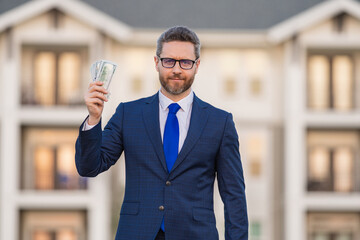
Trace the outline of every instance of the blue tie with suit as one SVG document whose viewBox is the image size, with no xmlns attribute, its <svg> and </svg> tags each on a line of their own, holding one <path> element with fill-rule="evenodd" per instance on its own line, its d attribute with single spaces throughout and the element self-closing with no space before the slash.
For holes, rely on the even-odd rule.
<svg viewBox="0 0 360 240">
<path fill-rule="evenodd" d="M 168 106 L 169 110 L 165 126 L 163 140 L 163 146 L 168 172 L 170 173 L 171 170 L 176 160 L 178 155 L 179 139 L 179 125 L 178 120 L 176 116 L 176 114 L 180 108 L 180 107 L 177 103 L 173 103 Z M 164 224 L 164 218 L 161 225 L 161 230 L 165 231 Z"/>
</svg>

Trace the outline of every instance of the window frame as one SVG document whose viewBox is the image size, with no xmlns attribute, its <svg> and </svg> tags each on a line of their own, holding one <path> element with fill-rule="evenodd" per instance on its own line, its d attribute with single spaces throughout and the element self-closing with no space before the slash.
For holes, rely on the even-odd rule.
<svg viewBox="0 0 360 240">
<path fill-rule="evenodd" d="M 30 73 L 30 76 L 24 76 L 23 72 L 21 77 L 20 92 L 21 92 L 20 101 L 22 106 L 27 106 L 29 105 L 42 107 L 43 106 L 48 106 L 52 107 L 61 106 L 77 106 L 83 104 L 83 98 L 79 96 L 79 99 L 73 103 L 61 103 L 59 91 L 60 80 L 59 69 L 60 68 L 59 64 L 60 55 L 65 53 L 70 52 L 78 54 L 80 61 L 79 77 L 78 82 L 79 87 L 78 91 L 80 95 L 83 89 L 86 89 L 86 85 L 89 81 L 86 81 L 87 77 L 86 73 L 89 60 L 89 47 L 85 45 L 75 45 L 59 44 L 55 45 L 49 44 L 40 45 L 32 44 L 23 44 L 21 49 L 22 59 L 22 72 L 24 71 Z M 34 87 L 36 75 L 35 63 L 36 64 L 34 60 L 39 53 L 43 53 L 46 52 L 50 52 L 55 55 L 54 90 L 53 95 L 54 99 L 54 103 L 49 105 L 43 104 L 41 102 L 37 102 L 36 96 L 36 89 L 33 87 L 31 89 L 30 95 L 26 99 L 27 94 L 25 93 L 29 92 L 28 85 Z M 31 58 L 32 60 L 29 64 L 27 58 Z"/>
<path fill-rule="evenodd" d="M 360 50 L 338 49 L 308 49 L 307 53 L 306 62 L 306 94 L 307 92 L 306 101 L 306 109 L 313 111 L 344 111 L 344 110 L 336 108 L 334 102 L 335 102 L 334 95 L 334 78 L 333 74 L 334 64 L 334 58 L 338 56 L 347 56 L 350 58 L 352 65 L 352 83 L 354 87 L 352 89 L 352 97 L 350 101 L 352 106 L 348 111 L 354 111 L 360 107 L 357 99 L 360 99 L 360 96 L 356 95 L 357 91 L 356 90 L 360 84 L 358 79 L 359 77 L 356 68 L 357 64 L 360 64 L 358 56 L 356 56 L 360 54 Z M 310 75 L 310 58 L 316 55 L 326 57 L 329 65 L 329 76 L 328 83 L 329 87 L 328 92 L 328 96 L 329 100 L 328 107 L 320 110 L 315 108 L 312 103 L 310 97 L 311 90 Z"/>
</svg>

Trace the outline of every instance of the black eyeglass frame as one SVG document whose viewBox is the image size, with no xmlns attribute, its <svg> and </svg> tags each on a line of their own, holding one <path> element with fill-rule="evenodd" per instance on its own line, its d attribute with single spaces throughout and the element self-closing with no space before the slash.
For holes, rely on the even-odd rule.
<svg viewBox="0 0 360 240">
<path fill-rule="evenodd" d="M 160 60 L 163 67 L 165 68 L 169 68 L 169 69 L 174 67 L 178 61 L 179 63 L 180 68 L 184 69 L 185 70 L 191 70 L 196 62 L 198 61 L 198 58 L 194 60 L 188 59 L 182 59 L 178 60 L 171 58 L 162 58 L 158 56 L 157 56 L 159 60 Z M 169 59 L 174 61 L 174 62 L 173 66 L 169 67 L 167 67 L 163 65 L 163 60 L 165 59 Z M 192 62 L 192 66 L 189 68 L 184 68 L 182 65 L 182 61 L 190 61 Z"/>
</svg>

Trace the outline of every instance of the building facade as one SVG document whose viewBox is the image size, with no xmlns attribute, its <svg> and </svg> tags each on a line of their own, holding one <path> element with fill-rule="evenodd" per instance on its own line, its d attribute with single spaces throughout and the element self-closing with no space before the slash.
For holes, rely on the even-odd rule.
<svg viewBox="0 0 360 240">
<path fill-rule="evenodd" d="M 194 27 L 202 42 L 200 69 L 193 86 L 195 94 L 204 100 L 233 114 L 239 136 L 241 154 L 245 177 L 250 227 L 249 240 L 355 240 L 360 238 L 360 167 L 360 69 L 360 43 L 360 3 L 352 0 L 331 0 L 300 10 L 292 16 L 261 30 L 257 29 Z M 154 94 L 160 87 L 153 60 L 157 38 L 165 28 L 142 28 L 124 23 L 119 18 L 99 10 L 90 3 L 76 0 L 31 0 L 0 13 L 0 239 L 39 240 L 85 240 L 114 239 L 125 183 L 124 156 L 109 171 L 94 178 L 79 178 L 74 165 L 74 146 L 79 126 L 88 114 L 82 98 L 90 81 L 90 64 L 99 59 L 108 59 L 118 64 L 110 89 L 110 101 L 105 104 L 103 124 L 110 118 L 119 103 Z M 214 204 L 220 239 L 224 239 L 224 225 L 223 206 L 215 183 Z"/>
</svg>

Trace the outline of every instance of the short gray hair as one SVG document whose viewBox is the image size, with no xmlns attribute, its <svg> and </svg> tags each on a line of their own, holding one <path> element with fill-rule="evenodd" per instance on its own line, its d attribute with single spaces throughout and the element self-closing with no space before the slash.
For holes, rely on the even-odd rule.
<svg viewBox="0 0 360 240">
<path fill-rule="evenodd" d="M 191 42 L 194 46 L 194 52 L 197 60 L 200 56 L 200 41 L 198 37 L 194 31 L 185 26 L 175 26 L 168 29 L 160 35 L 160 36 L 157 41 L 157 45 L 156 54 L 158 57 L 162 53 L 163 43 L 165 43 L 174 41 Z"/>
</svg>

